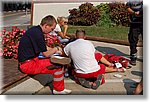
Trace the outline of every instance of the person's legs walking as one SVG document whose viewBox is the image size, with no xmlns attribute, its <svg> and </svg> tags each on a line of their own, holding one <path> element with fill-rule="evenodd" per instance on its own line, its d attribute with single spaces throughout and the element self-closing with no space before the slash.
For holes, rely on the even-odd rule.
<svg viewBox="0 0 150 102">
<path fill-rule="evenodd" d="M 137 55 L 137 45 L 139 38 L 138 38 L 140 34 L 140 29 L 139 24 L 131 24 L 130 30 L 128 35 L 128 39 L 130 44 L 130 64 L 132 65 L 136 65 Z"/>
</svg>

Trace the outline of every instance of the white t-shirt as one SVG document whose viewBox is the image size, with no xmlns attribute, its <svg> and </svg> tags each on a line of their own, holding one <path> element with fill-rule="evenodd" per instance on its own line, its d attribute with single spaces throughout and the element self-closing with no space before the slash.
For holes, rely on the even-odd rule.
<svg viewBox="0 0 150 102">
<path fill-rule="evenodd" d="M 57 24 L 54 30 L 50 32 L 50 35 L 59 35 L 56 33 L 61 32 L 61 26 L 60 28 L 59 24 Z"/>
<path fill-rule="evenodd" d="M 100 65 L 99 67 L 98 63 L 95 58 L 95 49 L 92 43 L 89 41 L 82 39 L 77 39 L 77 40 L 68 44 L 64 49 L 65 54 L 70 57 L 71 57 L 71 60 L 72 58 L 74 64 L 75 70 L 76 73 L 80 73 L 85 74 L 94 72 L 99 70 L 100 69 Z"/>
</svg>

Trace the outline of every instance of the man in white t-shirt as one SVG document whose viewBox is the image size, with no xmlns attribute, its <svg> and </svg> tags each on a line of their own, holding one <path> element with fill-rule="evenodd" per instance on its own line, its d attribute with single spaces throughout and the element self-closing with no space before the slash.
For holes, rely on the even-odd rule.
<svg viewBox="0 0 150 102">
<path fill-rule="evenodd" d="M 85 39 L 85 31 L 83 30 L 77 30 L 76 32 L 76 36 L 77 40 L 73 42 L 72 42 L 65 46 L 64 51 L 65 55 L 70 57 L 72 59 L 73 65 L 75 69 L 74 70 L 74 76 L 78 79 L 79 83 L 85 87 L 89 88 L 96 89 L 100 86 L 99 85 L 104 83 L 104 79 L 102 75 L 103 74 L 106 72 L 114 72 L 118 71 L 122 72 L 126 71 L 122 68 L 121 69 L 113 68 L 114 65 L 106 60 L 100 53 L 95 53 L 95 48 L 91 42 L 86 40 Z M 105 64 L 98 64 L 98 60 L 99 61 Z M 105 65 L 109 66 L 110 67 L 105 67 Z"/>
</svg>

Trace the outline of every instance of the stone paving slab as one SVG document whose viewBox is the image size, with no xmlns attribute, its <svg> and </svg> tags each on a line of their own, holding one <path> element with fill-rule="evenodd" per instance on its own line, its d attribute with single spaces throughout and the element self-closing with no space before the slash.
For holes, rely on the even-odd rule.
<svg viewBox="0 0 150 102">
<path fill-rule="evenodd" d="M 10 89 L 3 93 L 3 94 L 8 95 L 12 95 L 10 94 L 17 95 L 32 95 L 33 94 L 38 90 L 42 89 L 43 87 L 39 82 L 31 78 L 25 81 Z"/>
</svg>

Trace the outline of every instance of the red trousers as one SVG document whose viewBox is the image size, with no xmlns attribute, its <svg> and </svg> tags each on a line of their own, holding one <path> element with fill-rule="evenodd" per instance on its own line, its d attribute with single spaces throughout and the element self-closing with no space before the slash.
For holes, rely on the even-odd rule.
<svg viewBox="0 0 150 102">
<path fill-rule="evenodd" d="M 32 60 L 28 61 L 24 62 L 26 63 L 20 64 L 20 70 L 25 73 L 30 75 L 41 74 L 52 74 L 54 78 L 53 80 L 53 84 L 54 90 L 60 91 L 64 90 L 64 70 L 63 68 L 59 68 L 50 70 L 45 67 L 52 65 L 50 62 L 50 61 L 49 57 L 48 59 L 44 59 L 34 58 Z"/>
<path fill-rule="evenodd" d="M 104 74 L 105 72 L 105 68 L 106 68 L 104 64 L 99 64 L 100 68 L 101 69 L 95 72 L 85 74 L 79 73 L 77 73 L 73 72 L 73 73 L 76 77 L 89 78 L 96 77 L 97 78 L 99 74 Z M 99 53 L 95 53 L 95 57 L 98 62 L 102 57 L 102 54 Z"/>
</svg>

